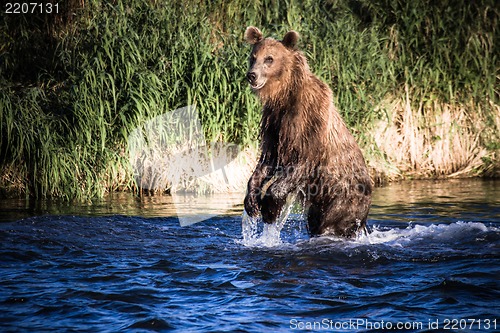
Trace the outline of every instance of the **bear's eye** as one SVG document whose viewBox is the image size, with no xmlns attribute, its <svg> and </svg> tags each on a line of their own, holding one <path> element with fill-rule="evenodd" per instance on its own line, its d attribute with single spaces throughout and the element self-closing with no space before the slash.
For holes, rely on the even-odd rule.
<svg viewBox="0 0 500 333">
<path fill-rule="evenodd" d="M 266 58 L 265 56 L 264 62 L 267 64 L 272 64 L 273 62 L 273 57 L 271 56 L 267 56 Z"/>
</svg>

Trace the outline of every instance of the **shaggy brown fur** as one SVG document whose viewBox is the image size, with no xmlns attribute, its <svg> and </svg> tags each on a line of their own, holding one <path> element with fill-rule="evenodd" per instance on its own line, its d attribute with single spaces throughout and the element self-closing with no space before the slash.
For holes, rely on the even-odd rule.
<svg viewBox="0 0 500 333">
<path fill-rule="evenodd" d="M 289 193 L 297 193 L 308 210 L 308 224 L 310 233 L 314 235 L 328 233 L 349 237 L 355 236 L 359 230 L 364 229 L 371 201 L 372 184 L 360 149 L 334 106 L 331 89 L 311 73 L 304 55 L 295 48 L 299 35 L 293 31 L 288 32 L 281 41 L 268 38 L 264 39 L 260 30 L 254 27 L 248 27 L 245 33 L 245 40 L 253 46 L 247 78 L 252 88 L 263 104 L 263 113 L 261 123 L 261 156 L 257 166 L 248 183 L 248 191 L 244 202 L 247 213 L 251 216 L 256 217 L 260 211 L 265 222 L 272 223 L 279 216 Z"/>
</svg>

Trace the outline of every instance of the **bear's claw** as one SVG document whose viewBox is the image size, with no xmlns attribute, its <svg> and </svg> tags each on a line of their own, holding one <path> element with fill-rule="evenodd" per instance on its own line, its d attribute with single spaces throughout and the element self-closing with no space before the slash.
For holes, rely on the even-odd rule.
<svg viewBox="0 0 500 333">
<path fill-rule="evenodd" d="M 258 196 L 250 194 L 247 194 L 247 195 L 244 200 L 244 207 L 247 214 L 251 217 L 257 217 L 259 213 L 260 209 L 260 205 L 258 201 Z"/>
</svg>

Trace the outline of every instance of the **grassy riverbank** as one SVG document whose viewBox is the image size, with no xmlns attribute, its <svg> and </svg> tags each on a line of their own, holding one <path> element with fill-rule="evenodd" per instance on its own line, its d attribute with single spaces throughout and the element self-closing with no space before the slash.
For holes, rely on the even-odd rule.
<svg viewBox="0 0 500 333">
<path fill-rule="evenodd" d="M 460 1 L 442 1 L 437 4 L 427 1 L 266 1 L 256 2 L 191 0 L 180 5 L 149 0 L 85 1 L 68 0 L 61 5 L 59 14 L 2 14 L 0 44 L 0 194 L 80 198 L 100 196 L 109 191 L 137 189 L 136 177 L 130 164 L 128 138 L 133 130 L 165 112 L 189 105 L 197 105 L 206 142 L 236 143 L 248 153 L 241 166 L 244 174 L 255 151 L 260 110 L 244 79 L 250 47 L 242 41 L 246 25 L 260 26 L 265 34 L 279 38 L 290 28 L 302 34 L 301 45 L 314 72 L 330 84 L 334 91 L 337 105 L 362 146 L 376 180 L 430 177 L 466 176 L 498 176 L 500 139 L 499 64 L 498 26 L 500 13 L 493 0 L 464 4 Z"/>
</svg>

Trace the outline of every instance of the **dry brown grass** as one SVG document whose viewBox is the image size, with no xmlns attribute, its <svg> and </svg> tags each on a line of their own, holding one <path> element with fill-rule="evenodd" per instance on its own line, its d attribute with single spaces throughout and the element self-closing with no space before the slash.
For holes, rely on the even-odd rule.
<svg viewBox="0 0 500 333">
<path fill-rule="evenodd" d="M 500 128 L 500 106 L 492 105 L 498 111 L 493 119 L 494 125 L 487 124 L 486 117 L 479 106 L 472 103 L 455 105 L 433 101 L 429 102 L 421 101 L 415 104 L 407 86 L 403 97 L 387 99 L 378 109 L 385 112 L 387 117 L 374 123 L 370 132 L 374 143 L 383 156 L 386 163 L 376 160 L 370 160 L 370 165 L 377 173 L 385 173 L 390 179 L 407 178 L 448 178 L 476 176 L 485 172 L 485 160 L 495 161 L 495 149 L 488 150 L 485 144 L 485 139 L 490 140 L 497 135 Z"/>
</svg>

